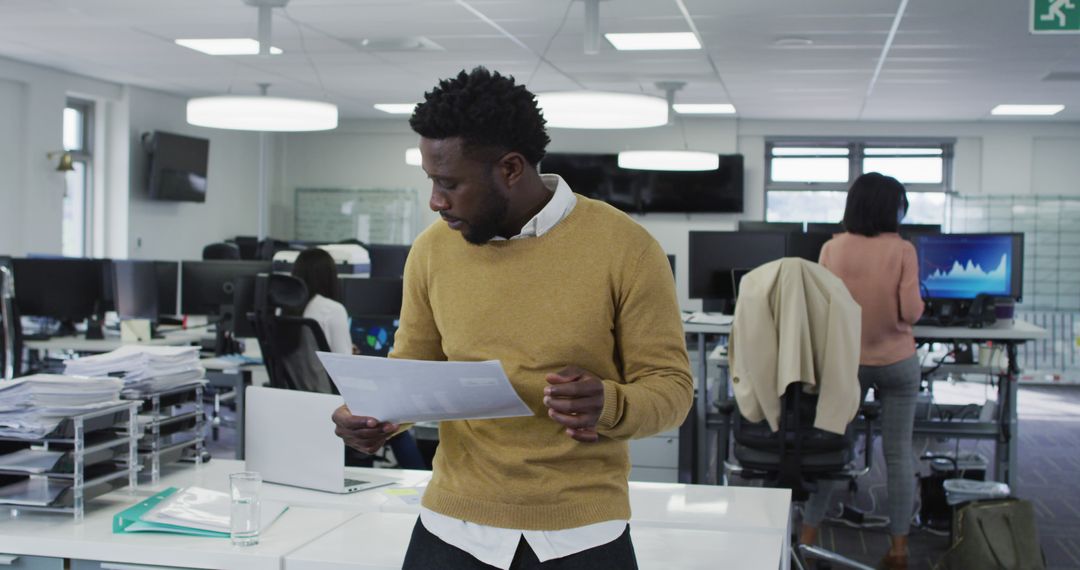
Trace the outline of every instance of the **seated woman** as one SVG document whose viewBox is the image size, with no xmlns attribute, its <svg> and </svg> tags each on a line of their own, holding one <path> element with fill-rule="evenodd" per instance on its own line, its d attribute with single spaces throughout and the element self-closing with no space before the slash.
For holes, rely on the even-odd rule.
<svg viewBox="0 0 1080 570">
<path fill-rule="evenodd" d="M 335 263 L 331 255 L 325 250 L 318 248 L 311 248 L 301 252 L 295 261 L 292 274 L 306 284 L 308 292 L 308 300 L 302 313 L 302 317 L 311 319 L 317 322 L 325 335 L 331 352 L 346 354 L 354 354 L 358 352 L 351 339 L 348 314 L 344 306 L 337 300 L 340 296 L 340 285 Z M 400 467 L 410 469 L 429 469 L 422 457 L 412 434 L 407 431 L 391 439 L 389 444 Z M 361 462 L 370 464 L 370 460 L 361 460 Z"/>
<path fill-rule="evenodd" d="M 882 405 L 882 438 L 886 465 L 890 547 L 879 568 L 906 569 L 908 565 L 908 536 L 914 501 L 914 469 L 912 463 L 912 438 L 917 394 L 921 373 L 912 327 L 924 310 L 919 287 L 919 269 L 914 246 L 898 236 L 899 222 L 906 215 L 908 203 L 904 186 L 894 178 L 874 172 L 859 176 L 849 190 L 843 222 L 845 233 L 836 234 L 821 250 L 819 262 L 842 280 L 862 310 L 862 330 L 859 375 L 863 398 L 870 387 Z M 807 501 L 800 541 L 805 544 L 816 543 L 819 525 L 829 504 L 829 491 L 824 488 Z"/>
</svg>

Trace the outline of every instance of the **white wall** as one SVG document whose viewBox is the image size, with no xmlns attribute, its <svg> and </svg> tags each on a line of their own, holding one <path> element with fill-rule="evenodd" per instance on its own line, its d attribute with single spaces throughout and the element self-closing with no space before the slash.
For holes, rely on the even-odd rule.
<svg viewBox="0 0 1080 570">
<path fill-rule="evenodd" d="M 31 252 L 53 254 L 61 253 L 62 202 L 64 191 L 64 174 L 55 171 L 56 158 L 48 159 L 46 153 L 62 149 L 62 114 L 69 94 L 99 101 L 120 99 L 120 85 L 0 58 L 0 253 L 20 255 Z"/>
<path fill-rule="evenodd" d="M 259 172 L 258 137 L 257 133 L 198 128 L 186 124 L 186 99 L 154 91 L 133 87 L 128 90 L 128 147 L 130 155 L 128 177 L 129 194 L 128 253 L 132 259 L 200 259 L 203 245 L 239 235 L 255 235 L 258 228 L 258 176 Z M 157 130 L 210 139 L 210 152 L 207 177 L 208 185 L 206 203 L 152 201 L 146 194 L 146 155 L 141 146 L 141 134 Z"/>
<path fill-rule="evenodd" d="M 676 255 L 680 303 L 686 308 L 700 307 L 700 302 L 687 298 L 687 231 L 735 229 L 738 219 L 764 219 L 764 140 L 770 136 L 934 137 L 955 138 L 954 190 L 964 193 L 1080 195 L 1080 123 L 1060 124 L 1051 122 L 897 123 L 758 121 L 727 119 L 690 119 L 686 121 L 686 143 L 689 148 L 745 155 L 745 192 L 743 214 L 650 214 L 636 217 L 654 235 L 666 251 Z M 419 188 L 418 207 L 426 215 L 424 226 L 435 219 L 427 209 L 429 185 L 420 169 L 403 164 L 404 149 L 416 145 L 418 137 L 409 130 L 405 119 L 346 123 L 335 132 L 286 136 L 273 209 L 272 234 L 292 238 L 293 194 L 297 185 L 351 188 L 379 186 Z M 685 145 L 680 129 L 670 126 L 632 131 L 584 131 L 552 130 L 550 150 L 556 152 L 612 152 L 631 149 L 681 148 Z"/>
</svg>

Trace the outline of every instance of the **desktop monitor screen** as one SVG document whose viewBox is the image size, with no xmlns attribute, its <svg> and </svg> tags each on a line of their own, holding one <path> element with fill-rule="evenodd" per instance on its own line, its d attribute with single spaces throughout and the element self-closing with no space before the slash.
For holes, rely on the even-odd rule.
<svg viewBox="0 0 1080 570">
<path fill-rule="evenodd" d="M 383 278 L 356 278 L 344 277 L 340 279 L 342 294 L 342 301 L 348 314 L 353 317 L 368 315 L 396 315 L 400 314 L 403 292 L 403 279 Z"/>
<path fill-rule="evenodd" d="M 179 275 L 179 261 L 154 261 L 155 268 L 158 304 L 158 308 L 161 314 L 168 315 L 175 315 L 180 314 L 178 305 Z"/>
<path fill-rule="evenodd" d="M 689 236 L 689 297 L 700 299 L 719 299 L 733 301 L 735 295 L 734 270 L 747 270 L 785 256 L 788 234 L 781 232 L 732 232 L 690 231 Z"/>
<path fill-rule="evenodd" d="M 157 320 L 159 313 L 159 307 L 157 273 L 154 261 L 115 260 L 111 263 L 113 280 L 115 309 L 120 319 L 146 319 Z"/>
<path fill-rule="evenodd" d="M 798 257 L 816 263 L 820 256 L 820 252 L 825 243 L 832 239 L 833 234 L 829 233 L 788 233 L 787 246 L 785 257 Z"/>
<path fill-rule="evenodd" d="M 366 248 L 368 252 L 371 266 L 370 277 L 375 278 L 403 278 L 405 263 L 411 246 L 407 245 L 379 244 L 368 244 Z"/>
<path fill-rule="evenodd" d="M 392 350 L 396 331 L 399 325 L 399 321 L 397 315 L 365 315 L 350 317 L 350 332 L 353 344 L 358 348 L 360 355 L 387 357 Z"/>
<path fill-rule="evenodd" d="M 765 231 L 773 232 L 780 231 L 784 232 L 803 233 L 803 222 L 772 222 L 748 220 L 740 220 L 738 223 L 738 230 L 743 232 L 752 231 L 756 232 Z"/>
<path fill-rule="evenodd" d="M 1001 234 L 948 234 L 915 236 L 914 242 L 917 252 L 920 285 L 925 298 L 951 299 L 972 299 L 982 293 L 998 297 L 1020 300 L 1022 295 L 1023 234 L 1005 233 Z"/>
<path fill-rule="evenodd" d="M 936 235 L 941 234 L 941 225 L 935 224 L 901 224 L 899 227 L 899 233 L 905 240 L 913 241 L 916 236 L 923 235 Z"/>
<path fill-rule="evenodd" d="M 12 259 L 15 288 L 15 301 L 22 315 L 47 317 L 70 322 L 78 321 L 102 313 L 105 296 L 105 271 L 108 261 L 96 259 L 37 258 Z"/>
<path fill-rule="evenodd" d="M 673 254 L 667 254 L 668 261 L 673 275 L 674 277 L 676 274 L 676 256 Z"/>
<path fill-rule="evenodd" d="M 843 233 L 845 230 L 841 223 L 815 223 L 811 222 L 806 224 L 806 233 L 823 233 L 830 234 Z"/>
<path fill-rule="evenodd" d="M 207 260 L 205 261 L 182 261 L 181 266 L 181 310 L 183 314 L 219 315 L 222 306 L 234 304 L 234 279 L 244 276 L 255 276 L 261 273 L 269 273 L 271 269 L 271 261 L 231 260 Z"/>
</svg>

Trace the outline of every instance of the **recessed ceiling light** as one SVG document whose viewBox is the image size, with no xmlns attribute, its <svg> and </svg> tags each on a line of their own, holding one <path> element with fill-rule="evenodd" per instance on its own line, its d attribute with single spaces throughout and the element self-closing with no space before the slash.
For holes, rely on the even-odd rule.
<svg viewBox="0 0 1080 570">
<path fill-rule="evenodd" d="M 379 104 L 374 104 L 374 108 L 383 112 L 391 114 L 406 114 L 411 115 L 416 107 L 417 103 L 381 103 Z"/>
<path fill-rule="evenodd" d="M 666 124 L 668 119 L 668 105 L 666 100 L 658 97 L 638 94 L 590 91 L 561 92 L 541 93 L 536 96 L 537 105 L 541 110 L 548 126 L 556 128 L 599 129 L 626 129 L 652 127 Z"/>
<path fill-rule="evenodd" d="M 681 104 L 677 103 L 672 105 L 675 112 L 681 114 L 734 114 L 736 111 L 734 105 L 730 104 Z"/>
<path fill-rule="evenodd" d="M 1015 104 L 1002 104 L 995 107 L 990 111 L 992 115 L 1032 116 L 1045 116 L 1054 115 L 1062 111 L 1066 106 L 1058 104 L 1052 105 L 1037 105 Z"/>
<path fill-rule="evenodd" d="M 221 38 L 217 39 L 176 39 L 175 44 L 211 55 L 257 55 L 259 51 L 259 42 L 253 39 L 243 38 Z M 282 54 L 283 50 L 273 46 L 269 49 L 271 54 L 276 55 Z"/>
<path fill-rule="evenodd" d="M 813 45 L 812 39 L 804 37 L 781 37 L 774 40 L 773 45 L 781 47 L 804 47 Z"/>
<path fill-rule="evenodd" d="M 690 32 L 680 32 L 678 33 L 608 33 L 604 35 L 614 48 L 621 51 L 648 50 L 696 50 L 701 49 L 701 45 L 696 36 Z"/>
</svg>

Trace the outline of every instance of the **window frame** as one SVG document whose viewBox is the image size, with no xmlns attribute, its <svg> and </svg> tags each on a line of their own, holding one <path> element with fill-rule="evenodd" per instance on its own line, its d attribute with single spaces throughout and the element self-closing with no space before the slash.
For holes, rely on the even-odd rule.
<svg viewBox="0 0 1080 570">
<path fill-rule="evenodd" d="M 81 164 L 84 194 L 82 198 L 82 245 L 80 254 L 84 257 L 90 256 L 93 250 L 95 178 L 94 172 L 95 112 L 95 103 L 91 100 L 74 97 L 67 97 L 64 109 L 76 109 L 80 114 L 82 136 L 78 150 L 65 150 L 72 158 L 72 162 Z"/>
<path fill-rule="evenodd" d="M 949 194 L 952 190 L 953 163 L 955 142 L 955 138 L 906 138 L 884 137 L 846 138 L 841 139 L 822 137 L 768 137 L 765 141 L 765 188 L 766 198 L 770 191 L 797 191 L 810 190 L 833 191 L 847 191 L 851 184 L 863 171 L 863 164 L 866 157 L 865 152 L 867 148 L 940 148 L 942 163 L 942 183 L 905 183 L 905 188 L 910 192 L 941 192 Z M 844 148 L 848 149 L 848 180 L 844 182 L 778 182 L 772 180 L 772 168 L 773 152 L 776 147 L 801 147 Z M 800 155 L 800 158 L 828 158 L 830 155 Z M 874 155 L 874 158 L 894 156 L 915 157 L 920 155 Z"/>
</svg>

